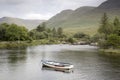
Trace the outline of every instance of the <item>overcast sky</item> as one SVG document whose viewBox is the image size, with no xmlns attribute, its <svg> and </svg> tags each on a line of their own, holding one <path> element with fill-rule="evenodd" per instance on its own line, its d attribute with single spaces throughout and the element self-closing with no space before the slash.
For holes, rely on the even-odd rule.
<svg viewBox="0 0 120 80">
<path fill-rule="evenodd" d="M 58 13 L 63 10 L 68 9 L 73 9 L 73 10 L 79 7 L 84 6 L 97 6 L 101 4 L 101 3 L 105 1 L 106 0 L 0 0 L 0 17 L 4 17 L 5 16 L 10 17 L 14 17 L 26 19 L 48 19 L 52 17 L 54 15 Z"/>
</svg>

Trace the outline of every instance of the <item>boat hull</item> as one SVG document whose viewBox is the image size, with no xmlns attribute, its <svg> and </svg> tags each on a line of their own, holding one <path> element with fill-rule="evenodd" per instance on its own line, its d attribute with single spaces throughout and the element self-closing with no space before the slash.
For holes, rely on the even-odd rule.
<svg viewBox="0 0 120 80">
<path fill-rule="evenodd" d="M 72 70 L 74 66 L 72 64 L 64 63 L 57 62 L 51 61 L 42 61 L 42 65 L 43 67 L 52 68 L 55 70 L 63 71 L 68 70 Z M 62 64 L 62 66 L 60 65 L 54 65 L 57 63 Z"/>
</svg>

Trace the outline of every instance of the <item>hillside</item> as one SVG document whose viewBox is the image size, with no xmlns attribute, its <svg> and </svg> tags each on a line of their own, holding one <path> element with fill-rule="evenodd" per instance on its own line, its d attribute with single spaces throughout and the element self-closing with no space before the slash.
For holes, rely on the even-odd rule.
<svg viewBox="0 0 120 80">
<path fill-rule="evenodd" d="M 47 25 L 49 25 L 49 27 L 54 26 L 55 27 L 60 25 L 57 24 L 61 24 L 65 22 L 68 17 L 72 14 L 73 10 L 65 10 L 61 12 L 54 16 L 49 20 L 47 21 Z"/>
<path fill-rule="evenodd" d="M 48 21 L 47 24 L 48 27 L 61 27 L 65 28 L 65 31 L 73 33 L 78 31 L 83 32 L 89 34 L 95 34 L 93 33 L 97 32 L 98 27 L 100 23 L 101 16 L 106 12 L 111 19 L 112 19 L 116 16 L 120 18 L 120 0 L 108 0 L 104 2 L 99 6 L 95 8 L 96 7 L 82 7 L 75 10 L 69 13 L 71 14 L 68 15 L 62 14 L 62 18 L 63 17 L 67 16 L 68 17 L 63 20 L 62 20 L 57 16 L 61 14 L 60 13 L 55 16 Z M 56 17 L 56 19 L 53 18 Z M 58 21 L 60 20 L 61 22 Z M 51 21 L 52 19 L 52 23 Z"/>
<path fill-rule="evenodd" d="M 62 24 L 66 24 L 67 22 L 74 21 L 73 18 L 79 18 L 81 17 L 80 16 L 88 11 L 92 10 L 93 8 L 94 10 L 94 7 L 90 7 L 86 6 L 87 7 L 82 7 L 75 10 L 65 10 L 57 14 L 49 20 L 47 22 L 48 27 L 62 27 L 66 26 Z M 68 19 L 69 19 L 69 20 L 68 21 Z M 78 17 L 78 16 L 79 16 L 79 17 Z"/>
<path fill-rule="evenodd" d="M 1 18 L 0 19 L 0 23 L 6 23 L 10 24 L 14 23 L 18 25 L 24 26 L 28 29 L 30 30 L 35 28 L 41 23 L 45 21 L 46 20 L 32 20 L 22 19 L 9 17 L 3 17 Z"/>
<path fill-rule="evenodd" d="M 108 0 L 106 1 L 99 6 L 98 9 L 116 9 L 120 8 L 120 0 Z"/>
</svg>

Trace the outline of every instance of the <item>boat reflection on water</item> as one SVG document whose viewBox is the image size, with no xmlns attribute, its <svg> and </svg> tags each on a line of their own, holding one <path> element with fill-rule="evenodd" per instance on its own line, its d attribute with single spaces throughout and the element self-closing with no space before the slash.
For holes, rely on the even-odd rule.
<svg viewBox="0 0 120 80">
<path fill-rule="evenodd" d="M 69 73 L 73 72 L 73 68 L 74 66 L 72 64 L 60 62 L 52 61 L 43 60 L 41 61 L 42 63 L 42 70 L 46 70 L 59 71 L 67 73 Z"/>
<path fill-rule="evenodd" d="M 67 73 L 73 73 L 74 72 L 73 69 L 69 70 L 58 70 L 53 68 L 47 67 L 42 66 L 42 70 L 46 70 L 53 71 L 57 71 Z"/>
</svg>

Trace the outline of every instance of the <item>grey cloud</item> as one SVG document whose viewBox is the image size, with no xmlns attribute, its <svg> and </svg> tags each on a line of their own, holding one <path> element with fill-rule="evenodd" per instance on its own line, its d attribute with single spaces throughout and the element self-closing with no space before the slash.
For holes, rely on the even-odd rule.
<svg viewBox="0 0 120 80">
<path fill-rule="evenodd" d="M 35 15 L 35 14 L 39 16 L 42 16 L 43 14 L 43 18 L 47 16 L 52 16 L 61 11 L 65 9 L 75 9 L 81 6 L 97 6 L 102 2 L 106 0 L 0 0 L 0 17 L 7 16 L 13 17 L 26 18 L 28 18 L 28 15 L 27 17 L 26 16 L 24 16 L 28 14 L 30 19 L 31 18 L 33 17 L 29 15 Z M 38 15 L 39 14 L 41 15 Z"/>
<path fill-rule="evenodd" d="M 5 5 L 18 5 L 23 3 L 27 0 L 0 0 L 0 4 Z"/>
</svg>

